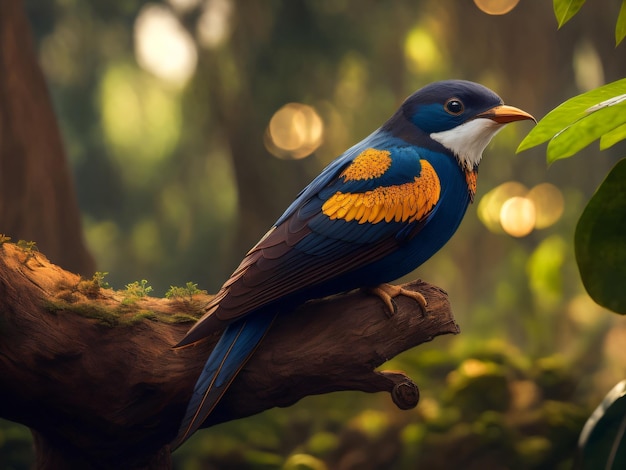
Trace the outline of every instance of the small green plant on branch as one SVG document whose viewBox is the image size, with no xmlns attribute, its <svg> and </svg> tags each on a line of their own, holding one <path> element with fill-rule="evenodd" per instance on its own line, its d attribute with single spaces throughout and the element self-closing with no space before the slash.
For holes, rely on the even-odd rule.
<svg viewBox="0 0 626 470">
<path fill-rule="evenodd" d="M 110 286 L 108 282 L 103 279 L 110 273 L 106 272 L 95 272 L 92 278 L 92 282 L 100 288 L 106 288 L 104 289 L 110 288 Z"/>
<path fill-rule="evenodd" d="M 175 300 L 192 301 L 194 295 L 202 294 L 207 295 L 207 291 L 198 289 L 197 284 L 192 282 L 187 282 L 185 286 L 182 287 L 178 286 L 171 286 L 165 294 L 166 299 Z"/>
<path fill-rule="evenodd" d="M 154 289 L 149 285 L 147 280 L 143 279 L 140 281 L 135 281 L 126 285 L 125 287 L 124 296 L 122 303 L 126 305 L 129 305 L 134 303 L 138 300 L 149 295 L 149 294 Z"/>
<path fill-rule="evenodd" d="M 104 279 L 108 273 L 106 272 L 95 272 L 91 279 L 87 280 L 82 280 L 78 283 L 77 290 L 85 295 L 90 298 L 96 298 L 100 292 L 101 289 L 106 289 L 110 288 L 109 284 Z"/>
<path fill-rule="evenodd" d="M 23 240 L 19 239 L 17 243 L 17 246 L 25 252 L 28 253 L 39 252 L 36 242 Z"/>
</svg>

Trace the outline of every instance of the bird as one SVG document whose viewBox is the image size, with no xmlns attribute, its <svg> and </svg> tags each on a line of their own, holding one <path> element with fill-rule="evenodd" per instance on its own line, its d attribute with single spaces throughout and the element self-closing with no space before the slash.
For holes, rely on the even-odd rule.
<svg viewBox="0 0 626 470">
<path fill-rule="evenodd" d="M 302 190 L 270 229 L 245 256 L 238 267 L 206 307 L 204 315 L 197 321 L 175 347 L 187 347 L 223 329 L 222 335 L 210 355 L 197 381 L 177 435 L 171 445 L 174 450 L 199 428 L 215 407 L 235 377 L 255 351 L 277 316 L 307 301 L 361 288 L 368 289 L 381 298 L 389 314 L 393 314 L 393 298 L 399 295 L 412 296 L 424 309 L 428 304 L 422 295 L 388 283 L 413 271 L 439 250 L 454 234 L 476 193 L 477 171 L 484 150 L 497 132 L 510 122 L 535 119 L 528 113 L 516 107 L 505 105 L 499 95 L 482 85 L 464 80 L 445 80 L 426 85 L 409 96 L 381 127 L 336 158 Z"/>
</svg>

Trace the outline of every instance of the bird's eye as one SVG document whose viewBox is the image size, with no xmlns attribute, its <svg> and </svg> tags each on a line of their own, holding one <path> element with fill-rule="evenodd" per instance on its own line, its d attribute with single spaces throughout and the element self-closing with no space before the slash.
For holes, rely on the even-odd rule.
<svg viewBox="0 0 626 470">
<path fill-rule="evenodd" d="M 464 110 L 464 106 L 462 102 L 458 99 L 456 98 L 452 98 L 447 101 L 444 105 L 445 110 L 450 114 L 456 116 L 461 114 Z"/>
</svg>

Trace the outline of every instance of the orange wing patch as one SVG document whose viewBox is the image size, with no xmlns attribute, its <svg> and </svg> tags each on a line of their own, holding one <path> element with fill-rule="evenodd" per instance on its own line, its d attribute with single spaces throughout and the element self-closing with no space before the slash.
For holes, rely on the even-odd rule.
<svg viewBox="0 0 626 470">
<path fill-rule="evenodd" d="M 439 200 L 441 187 L 439 179 L 432 165 L 425 160 L 421 160 L 422 169 L 420 175 L 415 177 L 413 182 L 393 186 L 381 187 L 361 193 L 347 193 L 337 192 L 326 201 L 322 207 L 322 212 L 331 219 L 342 219 L 346 221 L 356 220 L 359 224 L 370 223 L 377 223 L 382 221 L 411 222 L 420 220 L 428 214 Z"/>
<path fill-rule="evenodd" d="M 390 156 L 392 152 L 385 150 L 379 150 L 372 148 L 368 148 L 359 154 L 346 169 L 342 172 L 341 176 L 344 177 L 344 181 L 348 181 L 365 180 L 380 177 L 386 172 L 391 165 L 392 161 Z"/>
</svg>

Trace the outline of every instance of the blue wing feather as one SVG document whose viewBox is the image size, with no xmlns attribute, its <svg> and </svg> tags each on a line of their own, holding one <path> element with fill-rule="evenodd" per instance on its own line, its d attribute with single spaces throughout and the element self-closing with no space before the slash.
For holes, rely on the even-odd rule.
<svg viewBox="0 0 626 470">
<path fill-rule="evenodd" d="M 234 378 L 255 350 L 273 322 L 275 315 L 268 312 L 259 312 L 258 314 L 238 321 L 228 325 L 206 362 L 204 367 L 194 387 L 193 393 L 180 426 L 177 437 L 171 445 L 173 450 L 179 446 L 200 427 L 215 407 Z"/>
</svg>

